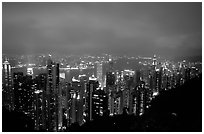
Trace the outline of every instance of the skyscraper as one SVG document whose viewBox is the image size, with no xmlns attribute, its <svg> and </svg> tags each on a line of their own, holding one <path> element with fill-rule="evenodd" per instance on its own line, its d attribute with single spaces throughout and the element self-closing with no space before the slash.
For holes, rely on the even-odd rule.
<svg viewBox="0 0 204 134">
<path fill-rule="evenodd" d="M 97 89 L 99 86 L 99 84 L 96 78 L 92 77 L 90 77 L 86 87 L 87 87 L 87 91 L 86 104 L 87 102 L 86 106 L 87 104 L 86 113 L 87 117 L 86 115 L 86 120 L 91 121 L 89 120 L 93 120 L 93 94 Z"/>
<path fill-rule="evenodd" d="M 114 85 L 115 83 L 115 77 L 114 72 L 107 72 L 106 75 L 106 87 L 110 87 Z"/>
<path fill-rule="evenodd" d="M 71 92 L 72 96 L 71 94 L 72 98 L 71 96 L 72 102 L 71 109 L 72 113 L 70 114 L 72 114 L 72 118 L 71 122 L 73 123 L 77 122 L 80 126 L 82 124 L 83 118 L 83 107 L 84 99 L 83 101 L 84 91 L 84 86 L 82 85 L 83 83 L 78 80 L 79 81 L 72 81 L 71 84 L 71 90 L 72 90 Z"/>
<path fill-rule="evenodd" d="M 51 59 L 51 57 L 50 56 L 47 62 L 47 76 L 48 74 L 47 81 L 46 97 L 47 99 L 46 103 L 47 111 L 47 118 L 48 120 L 47 124 L 49 124 L 47 130 L 50 131 L 57 131 L 58 129 L 58 98 L 59 80 L 59 65 L 58 63 L 54 63 Z"/>
<path fill-rule="evenodd" d="M 133 112 L 136 116 L 140 116 L 140 115 L 144 114 L 145 111 L 147 107 L 148 94 L 146 93 L 148 92 L 146 88 L 145 89 L 145 84 L 142 80 L 139 85 L 135 88 L 135 92 L 133 94 L 133 99 L 132 97 L 133 101 Z"/>
<path fill-rule="evenodd" d="M 93 115 L 93 119 L 97 119 L 98 117 L 102 116 L 106 113 L 108 109 L 107 110 L 108 102 L 107 95 L 106 95 L 104 90 L 98 89 L 99 90 L 95 90 L 93 93 L 93 98 L 92 103 L 93 101 L 92 105 L 93 103 L 92 107 Z"/>
<path fill-rule="evenodd" d="M 114 99 L 116 87 L 115 86 L 115 76 L 114 72 L 107 72 L 106 75 L 106 93 L 108 96 L 108 108 L 110 112 L 111 116 L 114 112 Z"/>
<path fill-rule="evenodd" d="M 14 73 L 14 94 L 15 102 L 14 100 L 15 106 L 15 111 L 20 112 L 22 112 L 27 115 L 31 118 L 34 119 L 34 106 L 33 108 L 34 93 L 35 87 L 34 89 L 34 84 L 33 80 L 31 76 L 23 76 L 23 73 L 21 72 L 16 72 L 18 73 Z"/>
<path fill-rule="evenodd" d="M 13 76 L 14 93 L 14 99 L 15 111 L 19 111 L 21 108 L 22 110 L 22 108 L 24 104 L 22 101 L 24 100 L 22 100 L 23 94 L 23 88 L 22 90 L 23 86 L 23 72 L 16 72 L 18 73 L 14 73 Z"/>
<path fill-rule="evenodd" d="M 2 102 L 3 106 L 4 106 L 9 110 L 14 110 L 14 93 L 12 83 L 11 67 L 10 64 L 6 59 L 3 64 L 2 73 L 2 100 L 3 104 Z"/>
<path fill-rule="evenodd" d="M 162 69 L 161 68 L 157 70 L 156 71 L 156 80 L 155 78 L 156 86 L 156 92 L 161 93 L 162 89 Z"/>
<path fill-rule="evenodd" d="M 156 55 L 154 55 L 152 65 L 155 70 L 157 65 L 157 60 Z"/>
<path fill-rule="evenodd" d="M 46 98 L 45 94 L 46 95 L 47 79 L 47 74 L 45 73 L 43 74 L 39 74 L 34 80 L 35 89 L 34 96 L 34 107 L 35 111 L 34 115 L 35 125 L 35 130 L 41 130 L 45 131 L 46 129 L 46 124 L 47 126 L 46 122 L 47 118 L 46 120 Z"/>
<path fill-rule="evenodd" d="M 101 87 L 103 88 L 103 84 L 102 71 L 102 63 L 99 63 L 98 61 L 97 66 L 97 78 Z"/>
</svg>

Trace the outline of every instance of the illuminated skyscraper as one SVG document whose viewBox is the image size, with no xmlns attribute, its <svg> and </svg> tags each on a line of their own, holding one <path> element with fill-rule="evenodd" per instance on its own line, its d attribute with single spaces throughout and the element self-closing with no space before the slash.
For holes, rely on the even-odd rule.
<svg viewBox="0 0 204 134">
<path fill-rule="evenodd" d="M 114 112 L 114 100 L 116 87 L 115 86 L 115 77 L 114 72 L 107 72 L 106 75 L 106 93 L 108 96 L 108 108 L 110 112 L 111 116 Z"/>
<path fill-rule="evenodd" d="M 157 66 L 157 62 L 156 55 L 154 55 L 153 60 L 152 66 L 155 68 Z"/>
<path fill-rule="evenodd" d="M 87 105 L 86 110 L 86 116 L 87 114 L 86 119 L 87 120 L 93 120 L 93 94 L 94 96 L 93 92 L 95 92 L 99 86 L 99 84 L 96 78 L 92 77 L 91 78 L 90 76 L 89 81 L 87 84 L 87 96 L 86 101 Z"/>
<path fill-rule="evenodd" d="M 66 83 L 60 90 L 61 90 L 59 95 L 61 96 L 59 100 L 60 102 L 59 117 L 62 119 L 59 119 L 59 125 L 60 123 L 63 129 L 65 128 L 65 127 L 69 129 L 69 126 L 73 124 L 73 123 L 77 123 L 82 126 L 84 119 L 83 113 L 84 111 L 85 95 L 84 97 L 85 91 L 85 87 L 84 83 L 77 79 L 73 78 L 72 77 L 72 81 L 70 83 Z M 62 118 L 61 116 L 62 114 Z M 67 101 L 64 101 L 65 100 Z M 66 122 L 68 123 L 65 123 Z"/>
<path fill-rule="evenodd" d="M 108 70 L 108 72 L 114 72 L 114 64 L 113 59 L 109 57 Z"/>
<path fill-rule="evenodd" d="M 11 67 L 9 62 L 6 59 L 3 64 L 2 73 L 2 102 L 3 106 L 4 106 L 9 110 L 13 110 L 14 108 L 14 93 L 12 85 Z"/>
<path fill-rule="evenodd" d="M 29 67 L 27 69 L 27 75 L 28 75 L 32 76 L 33 74 L 33 68 Z"/>
<path fill-rule="evenodd" d="M 35 126 L 35 130 L 41 130 L 45 131 L 46 129 L 46 125 L 49 125 L 47 124 L 46 123 L 46 98 L 45 94 L 46 96 L 47 79 L 47 75 L 46 73 L 44 74 L 39 74 L 34 80 L 35 89 L 34 96 L 34 107 L 35 111 L 34 114 Z"/>
<path fill-rule="evenodd" d="M 72 102 L 71 109 L 71 123 L 75 123 L 76 122 L 80 125 L 82 124 L 83 120 L 83 107 L 84 99 L 83 101 L 84 91 L 84 86 L 82 84 L 84 83 L 82 83 L 78 80 L 76 81 L 72 81 L 71 84 L 71 98 Z"/>
<path fill-rule="evenodd" d="M 99 90 L 95 90 L 93 93 L 93 97 L 92 104 L 93 104 L 92 107 L 93 115 L 93 119 L 95 119 L 99 117 L 99 116 L 103 116 L 107 111 L 108 110 L 107 105 L 108 107 L 108 102 L 107 95 L 106 95 L 104 90 L 98 89 Z"/>
<path fill-rule="evenodd" d="M 69 106 L 68 102 L 70 99 L 69 89 L 70 89 L 68 84 L 69 83 L 65 81 L 65 77 L 63 76 L 64 77 L 60 77 L 59 89 L 58 96 L 58 131 L 62 131 L 66 130 L 69 125 Z"/>
<path fill-rule="evenodd" d="M 116 88 L 115 84 L 116 78 L 113 66 L 113 61 L 109 56 L 108 70 L 107 68 L 106 75 L 106 93 L 108 96 L 108 110 L 110 111 L 110 115 L 113 115 L 114 113 L 115 105 L 115 101 L 116 91 L 115 93 Z"/>
<path fill-rule="evenodd" d="M 23 73 L 21 72 L 17 72 L 19 73 L 14 73 L 14 89 L 15 107 L 15 111 L 22 112 L 27 115 L 33 119 L 34 119 L 34 109 L 33 105 L 34 99 L 34 93 L 35 87 L 34 89 L 34 84 L 33 80 L 31 76 L 23 76 Z"/>
<path fill-rule="evenodd" d="M 103 87 L 103 83 L 102 72 L 102 63 L 99 63 L 98 61 L 97 66 L 97 78 L 101 87 Z"/>
<path fill-rule="evenodd" d="M 156 86 L 156 92 L 160 93 L 162 90 L 162 69 L 158 69 L 157 71 L 156 69 L 156 80 L 155 78 Z"/>
<path fill-rule="evenodd" d="M 49 131 L 58 131 L 58 98 L 59 80 L 59 64 L 53 63 L 50 57 L 49 58 L 47 62 L 47 76 L 48 74 L 47 81 L 47 89 L 46 94 L 47 102 L 46 100 L 47 114 L 48 114 L 46 118 L 48 119 L 49 127 L 46 129 Z"/>
<path fill-rule="evenodd" d="M 114 72 L 107 72 L 106 75 L 106 87 L 109 87 L 114 86 L 115 82 L 115 77 Z"/>
<path fill-rule="evenodd" d="M 140 70 L 136 70 L 135 77 L 135 81 L 136 85 L 140 85 L 139 84 L 141 80 L 141 71 Z"/>
<path fill-rule="evenodd" d="M 14 100 L 15 110 L 18 111 L 23 108 L 24 103 L 22 99 L 23 93 L 23 72 L 16 72 L 18 73 L 14 73 L 13 76 L 14 92 Z"/>
<path fill-rule="evenodd" d="M 144 114 L 145 111 L 147 107 L 148 93 L 147 95 L 148 89 L 145 88 L 145 84 L 142 80 L 140 83 L 136 88 L 135 92 L 133 94 L 133 99 L 132 97 L 133 101 L 133 112 L 136 116 L 140 116 L 140 115 Z"/>
</svg>

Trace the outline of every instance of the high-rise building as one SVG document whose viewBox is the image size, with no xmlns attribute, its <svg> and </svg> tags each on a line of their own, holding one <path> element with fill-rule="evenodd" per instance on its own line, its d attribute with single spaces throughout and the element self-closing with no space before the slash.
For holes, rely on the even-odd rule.
<svg viewBox="0 0 204 134">
<path fill-rule="evenodd" d="M 162 90 L 162 69 L 158 69 L 157 71 L 156 69 L 156 80 L 155 78 L 156 86 L 156 92 L 160 93 Z"/>
<path fill-rule="evenodd" d="M 160 91 L 161 93 L 162 89 L 162 69 L 155 69 L 157 70 L 153 70 L 150 75 L 150 89 L 152 93 L 152 95 L 153 97 L 159 94 Z"/>
<path fill-rule="evenodd" d="M 28 67 L 27 70 L 27 75 L 28 75 L 32 76 L 33 74 L 33 68 L 32 67 Z"/>
<path fill-rule="evenodd" d="M 93 119 L 97 119 L 98 117 L 102 116 L 107 113 L 108 107 L 108 100 L 107 95 L 106 95 L 104 90 L 98 89 L 94 91 L 93 94 L 92 105 Z"/>
<path fill-rule="evenodd" d="M 136 84 L 136 85 L 140 85 L 139 84 L 141 80 L 141 71 L 140 70 L 136 70 L 135 77 L 134 76 L 135 80 L 134 80 Z"/>
<path fill-rule="evenodd" d="M 156 55 L 154 55 L 152 65 L 155 70 L 157 65 L 157 60 Z"/>
<path fill-rule="evenodd" d="M 110 115 L 113 115 L 114 113 L 114 104 L 115 100 L 114 102 L 115 92 L 116 94 L 115 90 L 116 92 L 115 81 L 115 76 L 114 72 L 107 72 L 106 75 L 106 93 L 108 96 L 108 108 L 110 112 Z"/>
<path fill-rule="evenodd" d="M 140 116 L 140 115 L 144 114 L 147 107 L 148 94 L 146 93 L 148 93 L 148 89 L 146 87 L 145 89 L 145 84 L 142 80 L 140 84 L 141 85 L 139 85 L 135 88 L 135 92 L 133 94 L 133 98 L 132 96 L 133 102 L 133 112 L 136 116 Z"/>
<path fill-rule="evenodd" d="M 115 99 L 116 95 L 116 91 L 117 89 L 115 85 L 116 80 L 116 76 L 115 72 L 112 58 L 109 57 L 108 68 L 106 72 L 106 91 L 105 91 L 108 97 L 108 109 L 110 113 L 110 115 L 114 115 L 112 114 L 116 113 L 115 111 L 116 99 L 115 101 L 116 97 Z"/>
<path fill-rule="evenodd" d="M 46 124 L 46 119 L 47 121 L 46 114 L 46 95 L 47 79 L 47 75 L 46 73 L 42 73 L 35 77 L 34 82 L 35 87 L 34 98 L 34 107 L 35 111 L 34 114 L 35 126 L 35 130 L 40 131 L 38 130 L 44 131 L 46 130 L 46 126 L 48 126 L 48 124 Z"/>
<path fill-rule="evenodd" d="M 78 80 L 79 81 L 73 81 L 71 82 L 72 92 L 72 100 L 73 104 L 71 110 L 72 108 L 72 121 L 71 119 L 72 123 L 78 122 L 77 123 L 80 125 L 82 125 L 83 119 L 83 107 L 84 99 L 83 101 L 84 91 L 84 87 L 83 83 Z"/>
<path fill-rule="evenodd" d="M 31 76 L 23 76 L 23 73 L 21 72 L 16 72 L 18 73 L 14 73 L 14 97 L 15 111 L 20 112 L 22 112 L 27 115 L 31 118 L 34 119 L 34 104 L 33 106 L 34 98 L 34 90 L 35 92 L 34 82 Z"/>
<path fill-rule="evenodd" d="M 58 96 L 58 131 L 63 131 L 67 129 L 71 123 L 71 119 L 69 118 L 71 118 L 70 114 L 71 108 L 72 106 L 70 102 L 71 100 L 71 96 L 70 92 L 71 88 L 71 84 L 65 81 L 67 80 L 63 77 L 61 77 L 60 80 Z"/>
<path fill-rule="evenodd" d="M 12 83 L 11 67 L 11 66 L 9 62 L 6 59 L 3 64 L 2 73 L 2 102 L 3 106 L 9 110 L 14 110 L 14 93 Z"/>
<path fill-rule="evenodd" d="M 17 72 L 13 74 L 13 78 L 14 92 L 14 99 L 15 111 L 18 111 L 23 108 L 24 103 L 22 99 L 23 95 L 23 72 Z"/>
<path fill-rule="evenodd" d="M 47 131 L 58 131 L 58 99 L 59 81 L 59 65 L 58 63 L 54 63 L 51 59 L 51 57 L 50 56 L 47 62 L 47 85 L 46 94 L 47 102 L 46 100 L 47 113 L 47 117 L 49 125 L 47 129 Z"/>
<path fill-rule="evenodd" d="M 60 90 L 61 90 L 59 94 L 61 99 L 59 99 L 60 103 L 59 107 L 60 107 L 59 111 L 59 115 L 60 119 L 59 120 L 59 124 L 61 124 L 62 128 L 65 129 L 65 126 L 68 130 L 70 128 L 68 127 L 74 123 L 79 123 L 77 124 L 82 125 L 84 122 L 84 115 L 85 93 L 85 83 L 84 83 L 81 78 L 81 81 L 77 79 L 73 78 L 72 77 L 72 81 L 69 83 L 65 82 L 67 83 L 63 86 L 63 84 Z M 67 101 L 64 101 L 65 100 Z M 65 123 L 66 122 L 68 123 Z"/>
<path fill-rule="evenodd" d="M 106 87 L 110 87 L 114 86 L 115 82 L 115 77 L 114 72 L 107 72 L 106 75 Z"/>
<path fill-rule="evenodd" d="M 103 77 L 102 72 L 102 65 L 103 67 L 102 63 L 99 63 L 98 61 L 97 66 L 97 79 L 99 82 L 100 87 L 104 88 L 103 87 L 103 80 L 102 75 Z"/>
<path fill-rule="evenodd" d="M 90 77 L 86 87 L 87 88 L 86 93 L 87 93 L 86 102 L 86 107 L 87 105 L 86 110 L 86 120 L 90 121 L 93 120 L 93 95 L 94 95 L 93 93 L 98 89 L 99 85 L 98 80 L 97 82 L 97 78 L 91 77 Z"/>
<path fill-rule="evenodd" d="M 109 56 L 109 60 L 108 65 L 109 63 L 108 68 L 108 72 L 114 72 L 114 63 L 112 58 L 110 57 Z"/>
</svg>

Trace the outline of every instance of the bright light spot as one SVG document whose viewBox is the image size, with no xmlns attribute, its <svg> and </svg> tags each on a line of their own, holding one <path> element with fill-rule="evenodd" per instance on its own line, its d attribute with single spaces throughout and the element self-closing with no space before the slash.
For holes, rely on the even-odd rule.
<svg viewBox="0 0 204 134">
<path fill-rule="evenodd" d="M 77 100 L 80 100 L 80 95 L 78 95 L 77 98 Z"/>
<path fill-rule="evenodd" d="M 156 69 L 156 71 L 159 71 L 161 69 Z"/>
<path fill-rule="evenodd" d="M 42 92 L 42 90 L 37 90 L 36 89 L 35 94 L 38 94 Z"/>
<path fill-rule="evenodd" d="M 65 78 L 65 73 L 60 73 L 60 78 L 66 79 Z"/>
<path fill-rule="evenodd" d="M 157 96 L 159 93 L 158 92 L 154 92 L 153 95 L 153 96 Z"/>
<path fill-rule="evenodd" d="M 176 113 L 172 113 L 173 116 L 177 116 L 177 114 Z"/>
<path fill-rule="evenodd" d="M 33 75 L 33 68 L 27 68 L 27 74 L 29 75 Z"/>
<path fill-rule="evenodd" d="M 97 96 L 99 95 L 95 94 L 92 96 L 99 97 Z"/>
<path fill-rule="evenodd" d="M 76 98 L 76 93 L 74 93 L 73 98 Z"/>
<path fill-rule="evenodd" d="M 74 82 L 81 82 L 73 77 L 72 80 Z"/>
<path fill-rule="evenodd" d="M 82 75 L 77 76 L 80 78 L 87 75 L 84 74 Z"/>
<path fill-rule="evenodd" d="M 95 78 L 94 75 L 91 76 L 93 77 L 89 77 L 89 80 L 97 80 L 96 76 Z"/>
</svg>

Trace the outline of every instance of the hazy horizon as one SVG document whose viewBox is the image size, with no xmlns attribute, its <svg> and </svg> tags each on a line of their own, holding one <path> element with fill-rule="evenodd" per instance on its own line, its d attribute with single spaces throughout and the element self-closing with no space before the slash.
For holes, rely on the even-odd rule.
<svg viewBox="0 0 204 134">
<path fill-rule="evenodd" d="M 51 52 L 53 53 L 71 55 L 71 54 L 78 55 L 90 54 L 93 55 L 104 53 L 115 54 L 115 55 L 150 56 L 155 54 L 167 57 L 183 57 L 202 56 L 202 2 L 180 3 L 163 3 L 151 2 L 144 3 L 140 2 L 126 3 L 61 3 L 24 3 L 2 2 L 2 53 L 9 54 L 26 54 L 47 53 Z"/>
</svg>

